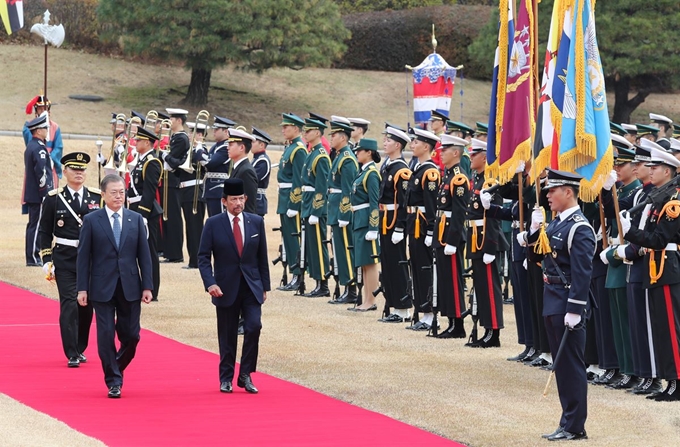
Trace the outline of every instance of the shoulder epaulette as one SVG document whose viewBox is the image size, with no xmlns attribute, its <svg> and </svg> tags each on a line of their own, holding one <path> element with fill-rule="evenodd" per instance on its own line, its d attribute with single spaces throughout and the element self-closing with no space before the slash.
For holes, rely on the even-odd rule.
<svg viewBox="0 0 680 447">
<path fill-rule="evenodd" d="M 47 193 L 49 197 L 50 196 L 54 196 L 61 193 L 63 191 L 63 187 L 61 187 L 51 190 Z"/>
<path fill-rule="evenodd" d="M 369 166 L 366 170 L 366 174 L 362 182 L 365 191 L 368 192 L 367 186 L 366 184 L 371 172 L 375 172 L 376 176 L 377 175 L 379 183 L 382 179 L 382 178 L 377 168 L 373 165 Z"/>
<path fill-rule="evenodd" d="M 436 181 L 440 180 L 440 173 L 438 168 L 434 167 L 435 168 L 428 168 L 425 172 L 422 177 L 421 183 L 423 184 L 423 188 L 426 180 L 426 178 L 430 181 Z"/>
<path fill-rule="evenodd" d="M 344 162 L 348 159 L 352 160 L 358 169 L 358 163 L 356 159 L 348 152 L 345 152 L 338 162 L 338 169 L 340 169 L 340 168 Z"/>
<path fill-rule="evenodd" d="M 92 193 L 96 194 L 101 195 L 101 190 L 97 188 L 88 187 L 87 190 L 91 193 Z"/>
<path fill-rule="evenodd" d="M 454 176 L 451 181 L 451 184 L 456 186 L 460 186 L 464 184 L 469 184 L 469 180 L 465 174 L 461 173 L 459 173 Z"/>
<path fill-rule="evenodd" d="M 160 159 L 153 157 L 149 158 L 148 158 L 144 164 L 142 170 L 142 179 L 146 178 L 145 177 L 145 173 L 146 169 L 150 162 L 154 161 L 158 161 L 161 171 L 162 174 L 163 169 L 163 165 Z"/>
<path fill-rule="evenodd" d="M 399 179 L 408 180 L 411 178 L 412 172 L 406 167 L 407 168 L 402 168 L 397 171 L 394 175 L 394 182 L 396 185 L 396 183 Z"/>
</svg>

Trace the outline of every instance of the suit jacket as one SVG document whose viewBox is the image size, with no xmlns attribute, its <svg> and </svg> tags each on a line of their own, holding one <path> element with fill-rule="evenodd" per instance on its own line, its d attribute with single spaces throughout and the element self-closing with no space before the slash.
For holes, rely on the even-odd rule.
<svg viewBox="0 0 680 447">
<path fill-rule="evenodd" d="M 246 158 L 235 167 L 231 173 L 230 178 L 237 178 L 242 180 L 244 184 L 244 192 L 247 197 L 244 211 L 248 213 L 257 214 L 257 199 L 258 179 L 257 174 L 249 160 Z"/>
<path fill-rule="evenodd" d="M 101 209 L 85 216 L 80 234 L 77 261 L 77 291 L 88 291 L 88 299 L 92 301 L 106 302 L 112 299 L 119 278 L 127 301 L 141 300 L 142 290 L 153 290 L 152 269 L 151 259 L 145 226 L 141 214 L 121 207 L 121 225 L 120 248 L 116 247 L 113 231 L 105 208 Z"/>
<path fill-rule="evenodd" d="M 242 254 L 239 258 L 237 247 L 234 238 L 228 213 L 224 213 L 208 218 L 203 229 L 198 255 L 198 265 L 206 291 L 212 285 L 218 285 L 223 293 L 222 297 L 212 299 L 214 306 L 227 307 L 233 304 L 237 296 L 242 275 L 257 300 L 262 304 L 264 291 L 270 291 L 270 280 L 264 219 L 257 215 L 244 212 L 242 215 L 244 227 L 244 242 Z M 211 264 L 211 255 L 214 260 L 214 270 Z"/>
</svg>

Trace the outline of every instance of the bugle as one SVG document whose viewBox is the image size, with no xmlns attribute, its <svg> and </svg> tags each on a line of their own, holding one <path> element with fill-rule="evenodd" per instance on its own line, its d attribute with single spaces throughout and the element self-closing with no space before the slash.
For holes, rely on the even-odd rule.
<svg viewBox="0 0 680 447">
<path fill-rule="evenodd" d="M 105 173 L 113 171 L 116 171 L 117 167 L 115 161 L 115 153 L 117 142 L 124 143 L 116 138 L 119 129 L 125 132 L 126 120 L 126 116 L 123 114 L 116 114 L 115 125 L 113 132 L 111 147 L 109 156 L 104 166 Z"/>
<path fill-rule="evenodd" d="M 194 150 L 194 144 L 196 132 L 201 125 L 205 125 L 205 132 L 207 135 L 207 130 L 209 127 L 209 122 L 210 114 L 205 110 L 201 110 L 197 116 L 193 134 L 191 148 L 187 158 L 193 158 Z M 192 213 L 197 215 L 198 209 L 198 202 L 201 178 L 201 164 L 197 162 L 196 167 L 196 183 L 194 191 L 193 203 L 192 208 Z"/>
<path fill-rule="evenodd" d="M 160 159 L 160 146 L 163 139 L 167 136 L 169 141 L 172 131 L 172 124 L 169 119 L 165 119 L 161 121 L 161 128 L 159 136 L 158 146 L 156 150 L 156 157 Z M 166 221 L 168 220 L 167 202 L 168 200 L 168 170 L 164 169 L 162 177 L 163 187 L 163 196 L 162 200 L 163 216 L 163 220 Z"/>
<path fill-rule="evenodd" d="M 124 178 L 128 171 L 127 165 L 128 165 L 127 159 L 129 152 L 130 142 L 136 135 L 137 131 L 137 127 L 141 126 L 143 121 L 138 117 L 134 116 L 130 118 L 127 129 L 127 134 L 124 148 L 119 165 L 118 169 L 120 176 Z M 133 131 L 133 126 L 134 128 L 134 134 Z"/>
</svg>

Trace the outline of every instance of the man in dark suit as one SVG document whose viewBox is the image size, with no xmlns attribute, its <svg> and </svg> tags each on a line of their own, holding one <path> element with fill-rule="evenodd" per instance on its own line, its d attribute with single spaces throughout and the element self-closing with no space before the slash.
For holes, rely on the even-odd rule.
<svg viewBox="0 0 680 447">
<path fill-rule="evenodd" d="M 261 322 L 261 306 L 264 302 L 270 289 L 270 281 L 264 221 L 262 217 L 243 211 L 246 202 L 243 180 L 231 178 L 225 181 L 222 202 L 227 212 L 209 218 L 205 223 L 198 256 L 198 265 L 204 285 L 216 307 L 220 356 L 219 370 L 220 392 L 231 393 L 237 347 L 239 314 L 244 318 L 244 338 L 237 385 L 250 393 L 257 393 L 250 376 L 256 369 Z M 214 258 L 214 269 L 211 263 L 211 257 Z"/>
<path fill-rule="evenodd" d="M 228 152 L 231 163 L 231 170 L 230 177 L 243 180 L 243 186 L 246 199 L 245 208 L 245 212 L 257 214 L 257 200 L 258 178 L 257 174 L 247 156 L 252 147 L 255 137 L 242 130 L 231 128 L 228 131 Z"/>
<path fill-rule="evenodd" d="M 151 257 L 143 217 L 136 212 L 123 208 L 125 197 L 125 184 L 121 177 L 114 174 L 105 176 L 101 184 L 102 196 L 107 206 L 85 216 L 79 239 L 77 262 L 77 300 L 82 307 L 91 302 L 96 314 L 98 350 L 105 376 L 109 398 L 120 398 L 123 381 L 123 372 L 134 357 L 140 337 L 140 325 L 141 301 L 148 303 L 152 300 L 153 281 Z M 120 348 L 116 352 L 115 341 L 115 332 L 120 342 Z"/>
</svg>

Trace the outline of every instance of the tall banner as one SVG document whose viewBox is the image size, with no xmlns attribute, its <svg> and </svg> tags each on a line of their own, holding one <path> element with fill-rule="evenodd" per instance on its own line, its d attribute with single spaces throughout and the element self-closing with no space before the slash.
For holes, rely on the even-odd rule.
<svg viewBox="0 0 680 447">
<path fill-rule="evenodd" d="M 432 110 L 436 110 L 444 115 L 449 116 L 449 112 L 457 69 L 451 66 L 437 53 L 432 53 L 419 65 L 412 69 L 413 82 L 414 112 L 414 119 L 415 123 L 425 123 L 430 119 Z"/>
<path fill-rule="evenodd" d="M 613 149 L 611 144 L 609 119 L 604 78 L 596 35 L 594 13 L 591 0 L 575 0 L 573 10 L 572 37 L 569 48 L 569 59 L 566 73 L 559 153 L 559 167 L 563 170 L 576 172 L 583 177 L 580 194 L 583 201 L 594 201 L 613 166 Z"/>
</svg>

